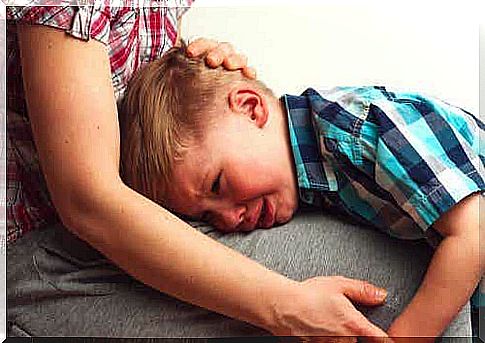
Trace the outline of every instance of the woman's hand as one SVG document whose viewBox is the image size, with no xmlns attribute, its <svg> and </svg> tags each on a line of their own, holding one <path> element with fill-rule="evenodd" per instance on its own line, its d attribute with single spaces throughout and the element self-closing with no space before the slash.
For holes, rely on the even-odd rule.
<svg viewBox="0 0 485 343">
<path fill-rule="evenodd" d="M 205 60 L 208 66 L 215 68 L 221 65 L 228 70 L 241 70 L 245 76 L 251 79 L 256 79 L 256 73 L 254 69 L 247 66 L 247 57 L 236 52 L 230 43 L 222 42 L 218 42 L 213 40 L 202 38 L 198 38 L 189 44 L 187 48 L 189 57 L 197 57 L 206 54 Z"/>
<path fill-rule="evenodd" d="M 378 342 L 387 341 L 387 334 L 379 328 L 371 323 L 352 305 L 351 300 L 361 304 L 373 306 L 382 304 L 386 296 L 385 291 L 364 281 L 350 279 L 338 276 L 330 277 L 317 277 L 306 280 L 297 284 L 296 289 L 283 299 L 276 299 L 272 310 L 274 321 L 273 326 L 266 329 L 278 336 L 301 336 L 305 342 L 357 342 L 356 336 L 365 337 L 367 342 Z M 321 337 L 323 336 L 335 336 L 333 337 Z M 346 337 L 334 337 L 336 336 L 348 336 Z"/>
</svg>

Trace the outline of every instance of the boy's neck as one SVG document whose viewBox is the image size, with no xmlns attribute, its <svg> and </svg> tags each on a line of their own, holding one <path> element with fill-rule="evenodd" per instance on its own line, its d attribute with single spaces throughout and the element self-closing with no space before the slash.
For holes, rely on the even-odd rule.
<svg viewBox="0 0 485 343">
<path fill-rule="evenodd" d="M 289 128 L 287 108 L 283 100 L 274 96 L 270 96 L 267 100 L 270 105 L 271 110 L 271 114 L 275 121 L 276 132 L 276 136 L 282 146 L 284 146 L 284 157 L 288 167 L 292 169 L 293 176 L 295 180 L 297 179 L 295 163 L 291 142 Z"/>
</svg>

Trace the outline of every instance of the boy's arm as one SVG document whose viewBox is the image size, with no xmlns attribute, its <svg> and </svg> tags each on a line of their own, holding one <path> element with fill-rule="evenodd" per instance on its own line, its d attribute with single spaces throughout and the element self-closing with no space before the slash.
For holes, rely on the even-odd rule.
<svg viewBox="0 0 485 343">
<path fill-rule="evenodd" d="M 462 200 L 435 222 L 434 227 L 445 237 L 436 250 L 424 279 L 415 296 L 403 312 L 392 324 L 388 331 L 389 337 L 409 336 L 426 336 L 435 337 L 441 335 L 449 324 L 469 299 L 477 285 L 484 271 L 485 255 L 479 248 L 479 218 L 480 194 L 476 193 Z M 435 341 L 431 337 L 430 342 Z M 402 339 L 395 342 L 405 341 Z"/>
</svg>

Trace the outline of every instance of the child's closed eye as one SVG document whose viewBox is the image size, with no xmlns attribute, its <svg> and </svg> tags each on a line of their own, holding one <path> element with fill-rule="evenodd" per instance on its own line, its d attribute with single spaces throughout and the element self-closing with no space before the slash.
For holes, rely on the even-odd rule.
<svg viewBox="0 0 485 343">
<path fill-rule="evenodd" d="M 201 221 L 205 222 L 209 222 L 210 220 L 210 215 L 208 211 L 204 211 L 200 218 Z"/>
<path fill-rule="evenodd" d="M 212 184 L 211 189 L 211 191 L 212 193 L 218 195 L 220 191 L 220 183 L 222 172 L 221 170 Z"/>
</svg>

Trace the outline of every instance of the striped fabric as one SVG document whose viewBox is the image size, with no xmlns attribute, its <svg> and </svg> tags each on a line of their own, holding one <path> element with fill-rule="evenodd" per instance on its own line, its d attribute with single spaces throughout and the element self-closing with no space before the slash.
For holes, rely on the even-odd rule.
<svg viewBox="0 0 485 343">
<path fill-rule="evenodd" d="M 349 215 L 363 223 L 377 227 L 395 237 L 407 239 L 429 238 L 433 242 L 437 232 L 429 228 L 440 216 L 466 196 L 485 189 L 484 176 L 485 150 L 479 145 L 480 136 L 485 133 L 485 126 L 478 118 L 463 109 L 452 106 L 438 99 L 414 93 L 392 92 L 383 87 L 339 87 L 329 91 L 319 92 L 309 88 L 300 96 L 285 95 L 282 99 L 285 103 L 288 112 L 290 136 L 296 167 L 301 201 L 307 204 L 320 206 Z"/>
<path fill-rule="evenodd" d="M 41 173 L 29 121 L 24 94 L 16 27 L 16 23 L 24 23 L 45 25 L 65 31 L 70 36 L 83 40 L 95 39 L 106 46 L 110 61 L 113 87 L 117 101 L 121 98 L 132 75 L 144 65 L 160 56 L 176 42 L 178 21 L 194 0 L 148 0 L 112 1 L 108 0 L 94 1 L 72 0 L 68 1 L 50 0 L 42 0 L 42 6 L 34 6 L 40 1 L 34 0 L 27 6 L 8 6 L 6 11 L 7 19 L 7 197 L 7 243 L 12 242 L 28 231 L 58 220 Z M 71 6 L 78 2 L 80 6 Z M 114 5 L 123 3 L 123 7 Z M 50 1 L 54 6 L 48 6 Z"/>
</svg>

